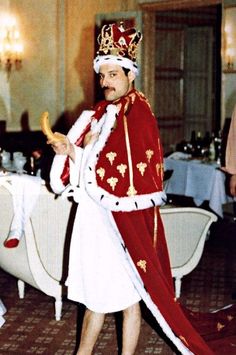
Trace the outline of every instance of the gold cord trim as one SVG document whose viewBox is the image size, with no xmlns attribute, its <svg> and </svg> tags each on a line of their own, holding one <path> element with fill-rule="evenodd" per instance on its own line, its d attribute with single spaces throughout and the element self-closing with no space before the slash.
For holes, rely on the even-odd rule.
<svg viewBox="0 0 236 355">
<path fill-rule="evenodd" d="M 128 129 L 127 118 L 124 114 L 124 124 L 125 136 L 126 146 L 128 158 L 129 173 L 129 177 L 130 185 L 128 190 L 127 193 L 128 196 L 136 195 L 137 194 L 137 190 L 136 192 L 133 182 L 133 169 L 132 164 L 131 151 L 129 138 Z"/>
<path fill-rule="evenodd" d="M 153 247 L 156 248 L 157 244 L 157 236 L 158 226 L 157 211 L 157 206 L 155 206 L 154 209 L 154 223 L 153 238 Z"/>
</svg>

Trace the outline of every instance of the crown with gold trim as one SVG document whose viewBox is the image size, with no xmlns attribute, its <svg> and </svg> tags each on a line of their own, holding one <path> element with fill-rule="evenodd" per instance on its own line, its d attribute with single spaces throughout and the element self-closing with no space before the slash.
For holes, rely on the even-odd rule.
<svg viewBox="0 0 236 355">
<path fill-rule="evenodd" d="M 97 54 L 97 56 L 94 60 L 94 70 L 98 74 L 100 65 L 107 63 L 117 64 L 125 68 L 132 70 L 136 74 L 138 74 L 138 67 L 136 62 L 138 45 L 142 38 L 142 34 L 134 28 L 124 29 L 122 23 L 119 27 L 116 23 L 102 26 L 101 32 L 98 37 L 98 41 L 99 47 Z"/>
</svg>

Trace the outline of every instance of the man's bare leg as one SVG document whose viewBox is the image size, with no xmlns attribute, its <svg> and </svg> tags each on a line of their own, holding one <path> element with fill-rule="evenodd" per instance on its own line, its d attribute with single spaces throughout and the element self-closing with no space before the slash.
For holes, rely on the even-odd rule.
<svg viewBox="0 0 236 355">
<path fill-rule="evenodd" d="M 105 314 L 100 313 L 96 313 L 86 309 L 83 321 L 81 336 L 81 338 L 79 348 L 77 352 L 77 355 L 91 355 L 99 334 L 103 326 L 104 321 L 105 317 Z"/>
<path fill-rule="evenodd" d="M 140 307 L 139 303 L 136 303 L 123 311 L 123 320 L 122 341 L 122 355 L 133 355 L 137 346 L 141 325 L 141 314 Z"/>
</svg>

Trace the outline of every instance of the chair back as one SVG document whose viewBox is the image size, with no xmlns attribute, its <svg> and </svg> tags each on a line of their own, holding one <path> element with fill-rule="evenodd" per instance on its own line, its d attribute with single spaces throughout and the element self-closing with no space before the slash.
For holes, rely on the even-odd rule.
<svg viewBox="0 0 236 355">
<path fill-rule="evenodd" d="M 210 226 L 213 222 L 217 220 L 217 215 L 200 208 L 190 207 L 180 207 L 174 208 L 161 208 L 161 214 L 165 230 L 173 278 L 178 274 L 185 275 L 192 271 L 197 265 L 202 255 L 204 246 Z"/>
</svg>

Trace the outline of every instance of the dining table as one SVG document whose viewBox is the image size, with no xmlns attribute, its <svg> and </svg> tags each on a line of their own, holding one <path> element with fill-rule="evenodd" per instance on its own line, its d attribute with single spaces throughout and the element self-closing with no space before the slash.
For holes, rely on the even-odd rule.
<svg viewBox="0 0 236 355">
<path fill-rule="evenodd" d="M 173 172 L 165 188 L 166 193 L 176 195 L 190 197 L 193 199 L 195 205 L 199 207 L 206 201 L 208 202 L 211 210 L 223 219 L 223 205 L 227 203 L 233 202 L 233 199 L 227 195 L 225 185 L 226 175 L 221 169 L 219 164 L 215 161 L 210 161 L 204 158 L 192 158 L 191 155 L 179 152 L 176 152 L 164 159 L 164 167 L 165 171 L 172 170 Z"/>
</svg>

